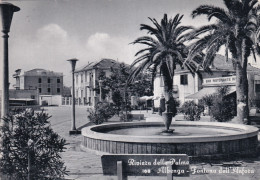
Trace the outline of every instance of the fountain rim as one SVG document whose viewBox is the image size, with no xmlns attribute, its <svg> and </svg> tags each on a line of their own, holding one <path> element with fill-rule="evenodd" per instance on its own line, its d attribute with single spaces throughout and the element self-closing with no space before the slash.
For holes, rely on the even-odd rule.
<svg viewBox="0 0 260 180">
<path fill-rule="evenodd" d="M 163 122 L 139 122 L 113 123 L 97 125 L 90 126 L 82 129 L 82 135 L 86 137 L 95 139 L 113 141 L 121 142 L 148 143 L 183 143 L 206 142 L 214 142 L 219 141 L 236 140 L 256 136 L 258 135 L 258 128 L 252 126 L 240 124 L 236 124 L 220 122 L 205 122 L 183 121 L 174 121 L 171 125 L 172 128 L 174 128 L 174 125 L 181 126 L 194 126 L 217 127 L 229 128 L 241 130 L 233 134 L 210 135 L 206 136 L 175 136 L 177 137 L 169 136 L 143 136 L 111 134 L 99 132 L 95 131 L 95 129 L 106 128 L 116 127 L 147 126 L 145 125 L 154 126 L 163 126 Z"/>
</svg>

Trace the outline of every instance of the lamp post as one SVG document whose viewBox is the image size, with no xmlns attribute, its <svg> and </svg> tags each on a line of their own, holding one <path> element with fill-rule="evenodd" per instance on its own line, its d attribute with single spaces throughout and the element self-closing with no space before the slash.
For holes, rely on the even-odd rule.
<svg viewBox="0 0 260 180">
<path fill-rule="evenodd" d="M 2 87 L 1 110 L 1 118 L 2 118 L 8 115 L 9 109 L 9 78 L 8 51 L 8 37 L 9 37 L 8 33 L 9 33 L 13 15 L 13 13 L 18 11 L 21 9 L 18 7 L 13 5 L 13 4 L 5 2 L 1 3 L 0 4 L 1 23 L 3 36 L 3 58 L 2 62 L 3 66 L 2 73 Z M 1 121 L 1 126 L 5 125 L 7 124 L 3 121 Z"/>
<path fill-rule="evenodd" d="M 82 131 L 78 131 L 76 128 L 75 121 L 75 77 L 74 77 L 76 62 L 79 60 L 75 59 L 68 59 L 70 60 L 66 60 L 70 62 L 72 69 L 72 114 L 71 118 L 72 116 L 71 130 L 69 132 L 70 135 L 75 134 L 80 134 L 81 132 Z"/>
</svg>

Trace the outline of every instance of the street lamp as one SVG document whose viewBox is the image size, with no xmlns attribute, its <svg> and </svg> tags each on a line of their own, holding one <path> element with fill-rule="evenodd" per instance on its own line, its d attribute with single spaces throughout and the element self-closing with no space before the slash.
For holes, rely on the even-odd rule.
<svg viewBox="0 0 260 180">
<path fill-rule="evenodd" d="M 72 119 L 71 130 L 69 132 L 70 135 L 75 134 L 81 134 L 81 131 L 79 131 L 76 129 L 75 120 L 75 80 L 74 76 L 76 63 L 78 60 L 79 59 L 68 59 L 70 60 L 66 60 L 70 62 L 72 69 Z"/>
<path fill-rule="evenodd" d="M 3 59 L 2 64 L 3 62 L 2 77 L 2 95 L 1 102 L 2 100 L 1 114 L 1 118 L 2 118 L 8 115 L 9 109 L 9 74 L 8 55 L 8 37 L 9 37 L 8 33 L 9 33 L 13 15 L 13 13 L 18 11 L 21 9 L 18 7 L 13 5 L 13 4 L 5 2 L 1 3 L 0 4 L 1 23 L 3 35 Z M 1 125 L 5 125 L 7 124 L 3 121 L 1 121 Z"/>
</svg>

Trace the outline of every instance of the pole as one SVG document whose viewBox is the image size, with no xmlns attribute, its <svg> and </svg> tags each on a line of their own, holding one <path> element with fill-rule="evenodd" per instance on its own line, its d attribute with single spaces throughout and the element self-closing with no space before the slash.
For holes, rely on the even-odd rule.
<svg viewBox="0 0 260 180">
<path fill-rule="evenodd" d="M 72 122 L 71 129 L 72 131 L 76 130 L 75 121 L 75 81 L 74 72 L 75 72 L 73 68 L 72 70 Z"/>
<path fill-rule="evenodd" d="M 9 111 L 9 71 L 8 54 L 8 36 L 9 38 L 8 32 L 2 32 L 5 34 L 1 37 L 3 37 L 3 71 L 2 92 L 2 97 L 1 118 L 5 117 L 8 115 Z M 3 126 L 7 125 L 5 121 L 2 120 L 1 122 L 1 126 Z"/>
<path fill-rule="evenodd" d="M 9 74 L 8 55 L 8 39 L 12 20 L 13 16 L 13 13 L 19 11 L 20 9 L 21 8 L 17 7 L 10 3 L 4 2 L 0 2 L 0 23 L 2 27 L 1 31 L 3 32 L 3 58 L 2 63 L 3 61 L 2 68 L 3 66 L 2 73 L 2 86 L 1 113 L 1 119 L 9 114 Z M 2 120 L 0 124 L 2 126 L 4 126 L 8 124 Z"/>
<path fill-rule="evenodd" d="M 72 69 L 72 108 L 71 119 L 72 117 L 71 126 L 71 131 L 69 133 L 70 135 L 75 134 L 80 134 L 81 132 L 82 131 L 78 131 L 76 128 L 75 121 L 75 74 L 74 76 L 75 72 L 75 70 L 76 62 L 79 60 L 75 59 L 69 59 L 71 60 L 66 60 L 70 62 Z"/>
</svg>

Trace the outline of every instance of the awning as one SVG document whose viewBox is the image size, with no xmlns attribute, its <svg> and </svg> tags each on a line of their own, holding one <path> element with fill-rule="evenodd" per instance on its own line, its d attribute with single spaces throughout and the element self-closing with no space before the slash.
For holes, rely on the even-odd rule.
<svg viewBox="0 0 260 180">
<path fill-rule="evenodd" d="M 35 101 L 35 99 L 25 98 L 9 98 L 9 100 L 14 101 Z"/>
<path fill-rule="evenodd" d="M 217 89 L 220 87 L 206 87 L 202 89 L 195 93 L 191 95 L 186 96 L 185 99 L 202 99 L 204 96 L 213 94 L 217 92 Z M 229 93 L 227 94 L 230 94 L 236 91 L 236 87 L 235 86 L 231 86 L 230 89 Z"/>
<path fill-rule="evenodd" d="M 161 97 L 158 96 L 154 96 L 152 100 L 157 100 Z"/>
<path fill-rule="evenodd" d="M 138 99 L 145 101 L 143 100 L 151 100 L 155 97 L 153 96 L 143 96 Z"/>
</svg>

